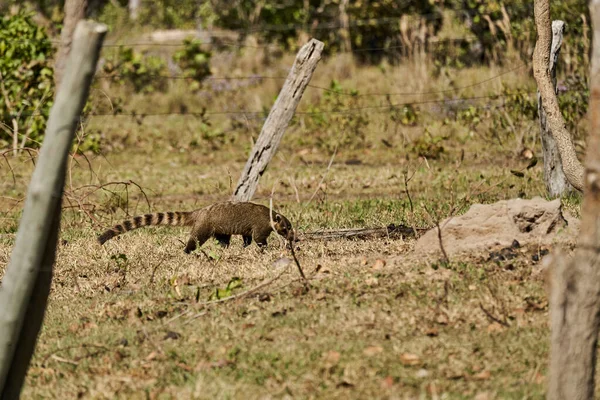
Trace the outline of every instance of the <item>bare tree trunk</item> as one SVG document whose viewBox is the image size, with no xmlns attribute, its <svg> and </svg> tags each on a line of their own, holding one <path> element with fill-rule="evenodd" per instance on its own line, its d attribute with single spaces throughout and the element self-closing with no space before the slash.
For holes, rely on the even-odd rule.
<svg viewBox="0 0 600 400">
<path fill-rule="evenodd" d="M 542 100 L 542 104 L 546 115 L 547 121 L 559 151 L 564 173 L 570 184 L 579 191 L 583 191 L 584 185 L 584 167 L 577 158 L 573 141 L 560 111 L 556 95 L 553 87 L 549 69 L 552 38 L 552 29 L 550 19 L 550 13 L 549 0 L 534 0 L 535 19 L 538 36 L 533 56 L 533 66 L 534 74 Z"/>
<path fill-rule="evenodd" d="M 139 16 L 139 9 L 141 1 L 142 0 L 129 0 L 128 5 L 129 15 L 129 19 L 133 21 L 137 20 Z"/>
<path fill-rule="evenodd" d="M 63 78 L 66 61 L 70 52 L 73 35 L 78 22 L 86 17 L 88 6 L 88 0 L 65 0 L 64 9 L 65 14 L 62 27 L 59 47 L 56 56 L 54 70 L 55 93 L 58 93 L 58 89 Z"/>
<path fill-rule="evenodd" d="M 257 188 L 259 179 L 267 168 L 268 164 L 276 152 L 282 137 L 302 97 L 304 91 L 310 80 L 320 58 L 324 44 L 318 40 L 312 39 L 300 49 L 295 61 L 275 103 L 272 108 L 246 164 L 232 198 L 238 201 L 247 201 L 251 200 Z"/>
<path fill-rule="evenodd" d="M 339 6 L 339 13 L 340 27 L 339 32 L 341 40 L 342 47 L 342 51 L 348 52 L 352 50 L 351 40 L 350 36 L 349 25 L 349 18 L 346 9 L 348 4 L 348 0 L 341 0 Z"/>
<path fill-rule="evenodd" d="M 35 23 L 46 28 L 49 32 L 56 32 L 52 22 L 49 15 L 45 14 L 43 9 L 38 1 L 25 1 L 24 3 L 29 7 L 35 11 L 35 14 L 33 18 Z"/>
<path fill-rule="evenodd" d="M 74 32 L 73 48 L 69 57 L 62 86 L 59 90 L 49 118 L 45 137 L 37 164 L 29 185 L 27 197 L 14 248 L 0 290 L 0 380 L 0 399 L 18 398 L 42 323 L 49 294 L 60 220 L 61 200 L 64 183 L 67 157 L 81 112 L 87 98 L 103 39 L 107 31 L 106 26 L 89 21 L 81 21 Z"/>
<path fill-rule="evenodd" d="M 560 154 L 550 128 L 547 124 L 546 114 L 542 105 L 542 98 L 538 90 L 538 112 L 540 120 L 541 132 L 541 139 L 544 163 L 544 179 L 549 196 L 553 198 L 560 197 L 569 192 L 573 191 L 572 187 L 569 183 L 563 171 Z M 549 69 L 555 95 L 557 95 L 557 87 L 556 70 L 557 62 L 562 42 L 565 22 L 558 20 L 552 22 L 552 42 L 549 63 L 550 61 Z"/>
<path fill-rule="evenodd" d="M 574 400 L 593 399 L 597 351 L 598 331 L 600 327 L 600 140 L 600 0 L 591 0 L 590 11 L 594 31 L 591 67 L 591 92 L 589 108 L 591 119 L 591 127 L 587 147 L 584 196 L 581 229 L 578 240 L 578 246 L 573 257 L 569 258 L 563 254 L 557 255 L 550 268 L 551 290 L 550 299 L 551 345 L 549 384 L 547 396 L 549 400 L 569 399 Z"/>
</svg>

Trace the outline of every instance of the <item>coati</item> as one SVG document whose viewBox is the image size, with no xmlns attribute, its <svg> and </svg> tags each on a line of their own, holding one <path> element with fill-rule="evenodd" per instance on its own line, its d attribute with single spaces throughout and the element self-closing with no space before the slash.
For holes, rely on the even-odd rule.
<svg viewBox="0 0 600 400">
<path fill-rule="evenodd" d="M 164 225 L 177 226 L 192 226 L 190 237 L 184 250 L 186 254 L 194 251 L 198 246 L 202 246 L 210 237 L 215 237 L 222 247 L 229 246 L 231 235 L 242 235 L 244 247 L 249 246 L 253 239 L 259 247 L 266 246 L 268 237 L 273 230 L 288 240 L 294 240 L 295 236 L 290 221 L 282 215 L 274 211 L 272 212 L 273 226 L 271 222 L 270 209 L 265 206 L 248 202 L 221 202 L 190 212 L 172 212 L 148 214 L 138 216 L 114 226 L 98 236 L 98 240 L 101 245 L 110 239 L 125 232 L 146 226 Z"/>
</svg>

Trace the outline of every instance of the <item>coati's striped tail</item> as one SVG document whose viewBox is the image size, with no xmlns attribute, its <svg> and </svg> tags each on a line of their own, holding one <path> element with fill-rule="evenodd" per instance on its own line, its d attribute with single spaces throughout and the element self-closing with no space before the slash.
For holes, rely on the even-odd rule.
<svg viewBox="0 0 600 400">
<path fill-rule="evenodd" d="M 120 224 L 114 226 L 98 236 L 98 240 L 101 245 L 110 239 L 123 233 L 146 226 L 166 225 L 175 226 L 185 226 L 191 224 L 191 212 L 168 212 L 164 213 L 160 213 L 146 214 L 142 216 L 137 216 L 129 220 L 124 221 Z"/>
</svg>

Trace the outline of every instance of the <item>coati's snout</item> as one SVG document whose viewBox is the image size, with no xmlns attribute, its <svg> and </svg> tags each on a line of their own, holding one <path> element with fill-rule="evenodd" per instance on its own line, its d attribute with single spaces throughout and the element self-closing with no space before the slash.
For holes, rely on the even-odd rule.
<svg viewBox="0 0 600 400">
<path fill-rule="evenodd" d="M 285 238 L 286 240 L 294 242 L 297 241 L 296 235 L 291 223 L 287 218 L 280 214 L 275 214 L 274 219 L 274 226 L 277 233 Z"/>
</svg>

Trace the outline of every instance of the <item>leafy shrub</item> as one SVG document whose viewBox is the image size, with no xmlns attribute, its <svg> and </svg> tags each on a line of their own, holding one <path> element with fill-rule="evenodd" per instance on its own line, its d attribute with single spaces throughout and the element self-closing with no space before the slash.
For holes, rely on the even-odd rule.
<svg viewBox="0 0 600 400">
<path fill-rule="evenodd" d="M 537 97 L 529 88 L 521 87 L 513 89 L 509 88 L 505 88 L 501 91 L 504 98 L 504 108 L 514 120 L 522 118 L 532 120 L 537 117 Z"/>
<path fill-rule="evenodd" d="M 532 121 L 538 120 L 538 102 L 536 93 L 527 87 L 518 87 L 513 89 L 507 88 L 502 89 L 503 106 L 491 112 L 492 116 L 490 130 L 491 135 L 502 142 L 504 138 L 516 133 L 520 135 L 530 130 Z M 580 123 L 585 117 L 588 109 L 589 91 L 587 81 L 578 74 L 568 76 L 564 81 L 559 82 L 557 96 L 561 112 L 566 122 L 568 130 L 576 137 L 581 137 L 585 132 L 581 131 Z M 469 124 L 470 111 L 466 110 L 467 114 L 459 114 L 459 119 Z M 534 136 L 538 134 L 538 122 L 535 122 L 536 130 Z M 482 120 L 478 116 L 477 123 Z"/>
<path fill-rule="evenodd" d="M 365 147 L 367 143 L 365 132 L 370 120 L 366 111 L 359 110 L 358 90 L 343 91 L 338 81 L 332 79 L 329 89 L 318 104 L 309 107 L 309 116 L 306 123 L 308 131 L 316 133 L 314 137 L 302 137 L 302 144 L 314 144 L 330 152 L 337 148 L 346 148 L 353 149 Z"/>
<path fill-rule="evenodd" d="M 391 103 L 390 108 L 390 118 L 396 125 L 413 126 L 417 125 L 419 119 L 420 111 L 410 104 L 406 104 L 398 106 Z"/>
<path fill-rule="evenodd" d="M 75 153 L 81 154 L 89 152 L 99 154 L 102 149 L 102 134 L 100 130 L 97 130 L 93 132 L 86 132 L 84 136 L 79 140 L 73 144 L 71 151 Z"/>
<path fill-rule="evenodd" d="M 215 0 L 198 2 L 197 0 L 158 0 L 142 2 L 138 21 L 139 25 L 157 28 L 193 28 L 200 24 L 207 26 L 217 25 L 225 29 L 240 31 L 243 36 L 251 33 L 267 43 L 278 43 L 287 48 L 295 48 L 299 34 L 303 32 L 324 42 L 326 53 L 335 53 L 345 48 L 346 39 L 356 51 L 355 56 L 362 61 L 375 63 L 385 57 L 396 60 L 409 54 L 402 35 L 401 18 L 405 18 L 406 37 L 417 37 L 424 31 L 426 39 L 437 34 L 442 27 L 444 11 L 451 11 L 453 21 L 473 34 L 476 39 L 452 40 L 427 43 L 427 48 L 438 64 L 459 67 L 473 63 L 496 61 L 501 62 L 507 48 L 515 48 L 524 59 L 529 59 L 536 36 L 533 15 L 533 2 L 518 0 L 385 0 L 348 2 L 345 10 L 349 23 L 348 38 L 344 38 L 340 30 L 340 0 L 289 0 L 282 2 L 270 2 L 254 0 L 233 1 Z M 591 30 L 587 2 L 579 0 L 550 1 L 552 19 L 563 19 L 568 25 L 563 45 L 575 59 L 577 66 L 587 69 L 586 60 L 590 41 L 583 32 Z M 107 1 L 100 19 L 114 27 L 122 26 L 127 6 L 127 0 Z M 39 3 L 42 9 L 49 9 L 49 4 L 58 2 L 47 0 Z"/>
<path fill-rule="evenodd" d="M 480 109 L 477 107 L 472 105 L 460 111 L 457 114 L 457 120 L 463 124 L 471 129 L 475 129 L 482 121 L 482 117 L 480 114 Z"/>
<path fill-rule="evenodd" d="M 317 0 L 297 0 L 280 3 L 252 1 L 231 2 L 221 1 L 212 2 L 217 24 L 226 29 L 235 29 L 255 34 L 266 42 L 276 42 L 287 48 L 294 48 L 299 33 L 303 31 L 324 42 L 326 53 L 334 53 L 344 49 L 344 39 L 340 33 L 340 0 L 327 1 Z M 407 15 L 424 15 L 424 18 L 410 18 L 413 25 L 419 25 L 423 20 L 429 31 L 436 31 L 441 25 L 441 14 L 439 8 L 431 1 L 409 0 L 401 2 L 393 0 L 349 2 L 346 11 L 350 26 L 348 39 L 353 49 L 377 48 L 377 50 L 355 52 L 355 56 L 363 61 L 376 62 L 385 56 L 392 56 L 403 53 L 399 45 L 401 41 L 400 17 Z M 272 29 L 261 29 L 265 25 Z"/>
<path fill-rule="evenodd" d="M 456 11 L 456 15 L 461 17 L 464 24 L 476 36 L 478 44 L 482 46 L 483 60 L 503 62 L 500 54 L 510 46 L 520 51 L 522 59 L 530 59 L 536 35 L 534 16 L 534 1 L 525 2 L 521 0 L 444 0 L 444 6 Z M 567 30 L 562 47 L 572 48 L 571 53 L 578 57 L 580 66 L 586 68 L 583 62 L 586 46 L 583 32 L 585 28 L 582 22 L 582 17 L 586 19 L 588 27 L 590 19 L 587 2 L 578 0 L 550 1 L 550 13 L 553 20 L 561 19 L 567 23 Z"/>
<path fill-rule="evenodd" d="M 205 16 L 203 13 L 206 7 L 198 4 L 211 2 L 186 1 L 176 0 L 153 0 L 155 1 L 142 2 L 143 6 L 140 11 L 139 22 L 142 25 L 149 25 L 155 27 L 170 29 L 179 28 L 192 28 L 196 26 L 196 21 L 200 18 Z"/>
<path fill-rule="evenodd" d="M 166 87 L 166 81 L 163 77 L 166 72 L 166 64 L 160 57 L 148 55 L 135 51 L 130 47 L 123 46 L 118 49 L 117 55 L 111 57 L 107 57 L 107 62 L 102 66 L 105 76 L 114 82 L 122 85 L 127 84 L 131 85 L 134 91 L 148 93 L 158 90 L 164 90 Z"/>
<path fill-rule="evenodd" d="M 430 44 L 429 49 L 433 60 L 434 66 L 433 74 L 436 76 L 440 75 L 444 67 L 449 67 L 458 69 L 475 65 L 480 64 L 484 61 L 484 56 L 482 47 L 479 43 L 464 39 L 451 39 L 449 40 L 444 40 Z"/>
<path fill-rule="evenodd" d="M 211 53 L 201 48 L 202 42 L 196 39 L 184 39 L 184 48 L 178 51 L 173 55 L 173 59 L 179 66 L 182 70 L 182 73 L 184 77 L 190 78 L 191 82 L 190 89 L 195 90 L 199 89 L 203 80 L 207 77 L 211 75 L 210 64 Z"/>
<path fill-rule="evenodd" d="M 0 99 L 0 120 L 4 129 L 0 129 L 0 149 L 10 146 L 14 139 L 12 131 L 16 125 L 18 129 L 18 146 L 26 145 L 34 147 L 38 146 L 42 139 L 53 98 L 53 70 L 50 62 L 53 52 L 52 46 L 44 29 L 33 22 L 31 13 L 20 12 L 14 15 L 8 15 L 0 18 L 0 75 L 1 88 Z"/>
<path fill-rule="evenodd" d="M 537 95 L 529 88 L 521 87 L 515 88 L 504 88 L 502 91 L 502 97 L 505 103 L 491 113 L 492 119 L 489 128 L 489 135 L 500 143 L 504 142 L 506 138 L 513 136 L 523 136 L 525 132 L 530 132 L 530 123 L 538 117 L 537 106 Z M 534 138 L 539 132 L 537 129 L 533 134 Z"/>
<path fill-rule="evenodd" d="M 422 135 L 414 141 L 411 148 L 412 152 L 421 157 L 424 157 L 430 159 L 437 159 L 441 157 L 445 150 L 442 142 L 449 138 L 442 136 L 433 135 L 428 128 L 425 128 L 423 136 Z"/>
<path fill-rule="evenodd" d="M 579 138 L 584 132 L 580 131 L 579 123 L 586 115 L 588 109 L 590 92 L 587 80 L 582 76 L 578 74 L 574 74 L 567 77 L 558 87 L 559 91 L 558 98 L 560 109 L 562 114 L 565 119 L 568 128 L 572 135 Z"/>
<path fill-rule="evenodd" d="M 199 118 L 199 126 L 194 131 L 193 137 L 189 144 L 192 147 L 196 148 L 195 151 L 199 151 L 206 154 L 216 151 L 222 148 L 223 146 L 234 143 L 236 139 L 235 135 L 230 134 L 231 131 L 226 132 L 217 127 L 213 127 L 213 125 L 209 118 L 205 113 L 205 108 Z"/>
</svg>

